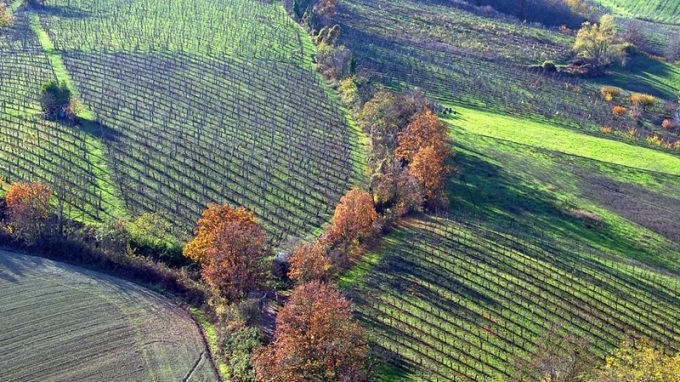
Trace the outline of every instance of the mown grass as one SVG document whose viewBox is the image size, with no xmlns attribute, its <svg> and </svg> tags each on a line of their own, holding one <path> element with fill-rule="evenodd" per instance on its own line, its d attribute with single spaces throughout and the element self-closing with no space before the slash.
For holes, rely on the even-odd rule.
<svg viewBox="0 0 680 382">
<path fill-rule="evenodd" d="M 663 152 L 618 141 L 588 135 L 547 123 L 543 123 L 529 119 L 497 114 L 490 112 L 458 107 L 454 109 L 459 113 L 455 119 L 448 121 L 456 128 L 460 128 L 479 135 L 489 136 L 544 149 L 610 163 L 669 174 L 680 175 L 680 157 Z"/>
</svg>

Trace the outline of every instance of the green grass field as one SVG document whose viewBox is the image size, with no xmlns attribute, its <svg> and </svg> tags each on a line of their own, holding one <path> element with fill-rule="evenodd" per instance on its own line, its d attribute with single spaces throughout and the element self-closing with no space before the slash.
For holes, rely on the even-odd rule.
<svg viewBox="0 0 680 382">
<path fill-rule="evenodd" d="M 197 326 L 188 313 L 176 304 L 158 294 L 131 283 L 80 268 L 26 255 L 0 251 L 0 358 L 0 380 L 36 380 L 179 381 L 218 381 L 209 359 L 206 347 Z"/>
</svg>

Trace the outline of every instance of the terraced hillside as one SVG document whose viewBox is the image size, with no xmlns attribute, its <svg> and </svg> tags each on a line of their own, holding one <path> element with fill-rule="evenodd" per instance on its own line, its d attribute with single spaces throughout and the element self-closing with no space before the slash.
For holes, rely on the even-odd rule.
<svg viewBox="0 0 680 382">
<path fill-rule="evenodd" d="M 197 326 L 188 314 L 177 305 L 157 294 L 131 283 L 79 268 L 35 257 L 0 251 L 0 349 L 0 381 L 64 381 L 68 380 L 91 381 L 218 381 L 207 350 Z"/>
<path fill-rule="evenodd" d="M 659 342 L 669 349 L 680 350 L 680 282 L 676 276 L 665 276 L 601 254 L 586 248 L 572 247 L 551 239 L 539 226 L 530 228 L 522 224 L 492 226 L 488 221 L 461 215 L 451 219 L 425 217 L 408 222 L 391 234 L 384 242 L 382 248 L 367 258 L 343 279 L 343 283 L 353 298 L 364 324 L 369 328 L 373 341 L 385 351 L 389 363 L 378 380 L 458 381 L 505 380 L 511 376 L 518 359 L 529 358 L 536 340 L 544 330 L 557 323 L 571 334 L 588 338 L 592 356 L 603 357 L 614 348 L 626 333 L 641 335 Z"/>
<path fill-rule="evenodd" d="M 189 231 L 202 210 L 211 202 L 243 205 L 254 210 L 275 240 L 289 233 L 307 232 L 325 221 L 340 196 L 360 179 L 363 160 L 357 137 L 343 110 L 310 63 L 314 48 L 308 36 L 285 14 L 281 3 L 244 0 L 225 3 L 211 0 L 157 2 L 142 0 L 65 1 L 51 0 L 38 10 L 21 4 L 17 11 L 17 27 L 1 34 L 8 37 L 2 47 L 20 70 L 32 71 L 44 68 L 40 76 L 20 75 L 11 70 L 0 79 L 12 85 L 0 104 L 7 109 L 22 109 L 26 120 L 39 125 L 39 87 L 50 78 L 69 81 L 86 108 L 81 128 L 58 126 L 51 130 L 68 136 L 65 145 L 57 137 L 43 136 L 38 156 L 63 158 L 63 171 L 46 171 L 51 165 L 39 161 L 25 169 L 8 167 L 0 175 L 11 180 L 40 179 L 58 185 L 58 174 L 70 173 L 68 188 L 75 198 L 67 201 L 74 217 L 93 222 L 155 210 Z M 25 138 L 19 118 L 7 117 L 0 130 L 15 147 Z M 0 149 L 0 157 L 7 163 L 26 163 L 24 154 L 8 147 Z M 22 41 L 20 48 L 11 48 L 17 39 Z M 73 202 L 79 194 L 86 203 Z M 19 57 L 11 49 L 22 49 Z"/>
</svg>

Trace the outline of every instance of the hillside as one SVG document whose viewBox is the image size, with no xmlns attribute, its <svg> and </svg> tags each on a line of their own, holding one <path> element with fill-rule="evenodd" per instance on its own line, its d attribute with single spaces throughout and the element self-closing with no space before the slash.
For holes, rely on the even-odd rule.
<svg viewBox="0 0 680 382">
<path fill-rule="evenodd" d="M 2 35 L 0 50 L 10 65 L 3 65 L 3 144 L 0 157 L 4 164 L 1 175 L 6 181 L 41 180 L 51 183 L 64 203 L 67 215 L 83 221 L 99 222 L 122 216 L 135 216 L 148 211 L 159 212 L 190 233 L 197 216 L 210 203 L 226 202 L 254 209 L 277 241 L 287 234 L 306 233 L 323 223 L 340 195 L 360 179 L 363 158 L 357 137 L 341 107 L 310 64 L 315 49 L 308 37 L 285 13 L 281 5 L 246 1 L 230 2 L 226 7 L 209 0 L 192 2 L 53 1 L 36 10 L 16 1 L 17 23 Z M 43 83 L 54 78 L 69 83 L 84 106 L 81 129 L 40 121 L 39 90 Z M 183 20 L 181 26 L 167 20 Z"/>
<path fill-rule="evenodd" d="M 182 308 L 158 294 L 131 283 L 79 268 L 35 257 L 0 251 L 0 369 L 0 379 L 4 381 L 30 380 L 53 381 L 59 380 L 156 381 L 182 380 L 187 381 L 213 381 L 217 379 L 206 348 L 197 325 Z"/>
<path fill-rule="evenodd" d="M 596 372 L 608 367 L 605 360 L 630 339 L 680 363 L 680 7 L 678 1 L 660 0 L 203 0 L 0 0 L 0 245 L 55 261 L 0 250 L 0 380 L 307 381 L 490 381 L 612 382 Z M 550 343 L 552 330 L 578 344 L 577 356 L 587 355 L 587 373 L 566 379 L 572 344 Z M 545 370 L 544 345 L 556 364 Z M 111 276 L 56 262 L 70 261 Z"/>
</svg>

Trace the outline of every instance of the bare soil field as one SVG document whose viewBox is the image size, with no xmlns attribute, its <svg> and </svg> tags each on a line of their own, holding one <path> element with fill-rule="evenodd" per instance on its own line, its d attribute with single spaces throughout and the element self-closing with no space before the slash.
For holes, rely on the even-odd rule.
<svg viewBox="0 0 680 382">
<path fill-rule="evenodd" d="M 81 268 L 44 259 L 0 250 L 0 381 L 218 381 L 199 329 L 189 314 L 178 305 L 158 294 L 135 284 Z"/>
</svg>

